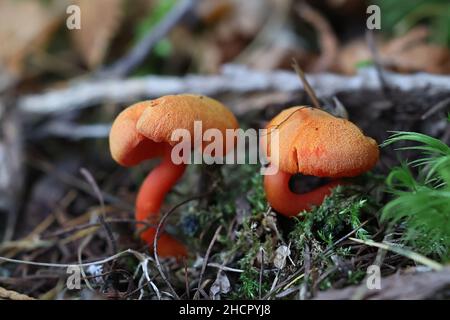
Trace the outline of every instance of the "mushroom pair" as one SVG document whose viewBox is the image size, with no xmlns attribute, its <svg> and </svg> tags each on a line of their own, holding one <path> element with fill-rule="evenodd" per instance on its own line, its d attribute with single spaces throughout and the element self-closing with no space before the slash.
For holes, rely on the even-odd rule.
<svg viewBox="0 0 450 320">
<path fill-rule="evenodd" d="M 333 188 L 343 183 L 340 178 L 357 176 L 371 169 L 378 162 L 379 152 L 378 145 L 374 139 L 365 136 L 359 128 L 351 122 L 345 119 L 335 117 L 326 112 L 316 108 L 306 107 L 293 107 L 283 111 L 270 121 L 267 126 L 267 138 L 262 139 L 262 146 L 271 161 L 270 165 L 278 169 L 277 174 L 264 176 L 264 184 L 267 200 L 274 209 L 280 213 L 290 217 L 298 215 L 302 210 L 310 210 L 312 206 L 317 206 L 321 204 L 326 196 L 330 194 Z M 289 182 L 292 176 L 298 173 L 309 176 L 332 178 L 331 182 L 306 193 L 300 194 L 290 191 Z M 276 146 L 271 145 L 273 130 L 278 130 L 280 144 Z"/>
<path fill-rule="evenodd" d="M 262 141 L 262 146 L 272 161 L 270 165 L 279 169 L 275 175 L 265 175 L 264 184 L 267 200 L 276 211 L 287 216 L 294 216 L 303 211 L 320 204 L 336 185 L 342 184 L 340 178 L 356 176 L 371 169 L 378 161 L 379 151 L 376 142 L 362 133 L 360 129 L 348 120 L 337 118 L 319 109 L 307 107 L 292 107 L 280 113 L 267 125 L 268 134 Z M 209 129 L 218 129 L 225 138 L 227 129 L 238 130 L 238 123 L 235 117 L 224 105 L 208 97 L 189 94 L 165 96 L 155 100 L 139 102 L 125 109 L 114 121 L 110 134 L 110 146 L 112 157 L 122 166 L 134 166 L 148 159 L 160 157 L 162 161 L 145 179 L 137 195 L 135 216 L 138 221 L 152 220 L 154 224 L 158 223 L 160 210 L 166 194 L 182 176 L 186 168 L 186 163 L 176 164 L 172 161 L 172 149 L 179 141 L 173 139 L 172 133 L 177 129 L 186 129 L 194 136 L 194 121 L 202 121 L 202 133 Z M 332 178 L 331 182 L 312 191 L 302 194 L 293 193 L 289 187 L 289 180 L 295 173 Z M 159 239 L 158 252 L 159 256 L 186 256 L 187 252 L 185 246 L 164 232 Z M 155 239 L 156 227 L 151 227 L 141 234 L 141 238 L 152 246 Z M 280 145 L 271 145 L 271 134 L 274 129 L 278 130 Z M 215 157 L 223 156 L 229 151 L 226 147 L 234 146 L 235 140 L 228 144 L 225 140 L 222 154 L 208 154 Z M 196 145 L 195 141 L 190 141 L 192 148 Z M 206 150 L 207 143 L 201 151 Z"/>
<path fill-rule="evenodd" d="M 238 129 L 238 123 L 233 114 L 223 105 L 217 101 L 204 96 L 188 94 L 165 96 L 155 100 L 139 102 L 127 108 L 118 115 L 112 126 L 109 138 L 111 152 L 113 159 L 122 165 L 128 167 L 137 165 L 146 160 L 154 158 L 162 158 L 161 163 L 151 171 L 144 181 L 139 190 L 136 201 L 135 216 L 138 221 L 149 221 L 154 224 L 158 223 L 161 206 L 166 195 L 181 177 L 186 169 L 186 163 L 176 164 L 172 161 L 172 149 L 180 141 L 174 140 L 172 134 L 177 129 L 184 129 L 189 131 L 191 139 L 194 135 L 194 121 L 201 121 L 203 133 L 209 129 L 219 129 L 223 137 L 226 137 L 226 129 Z M 164 232 L 158 240 L 158 254 L 163 257 L 174 256 L 179 257 L 188 255 L 185 246 Z M 141 234 L 141 238 L 152 247 L 155 239 L 156 226 L 149 228 Z M 189 141 L 184 141 L 180 143 L 189 143 L 191 148 L 198 144 L 192 139 Z M 227 153 L 228 144 L 225 140 L 223 156 Z M 203 150 L 196 150 L 201 152 L 205 150 L 208 144 L 203 144 Z M 222 154 L 208 154 L 208 156 L 217 157 Z M 210 152 L 221 153 L 214 149 Z"/>
</svg>

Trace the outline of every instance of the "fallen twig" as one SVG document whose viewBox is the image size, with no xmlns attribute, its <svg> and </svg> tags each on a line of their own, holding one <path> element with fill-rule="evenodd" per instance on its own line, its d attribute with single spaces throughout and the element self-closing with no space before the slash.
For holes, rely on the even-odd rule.
<svg viewBox="0 0 450 320">
<path fill-rule="evenodd" d="M 55 232 L 48 235 L 45 235 L 40 238 L 45 239 L 57 237 L 60 237 L 66 234 L 71 233 L 85 229 L 93 227 L 97 227 L 101 225 L 101 223 L 99 222 L 96 222 L 92 223 L 87 223 L 78 225 L 61 230 Z M 105 220 L 106 223 L 122 223 L 139 225 L 143 225 L 147 227 L 156 227 L 156 225 L 150 223 L 150 222 L 132 219 L 122 218 L 110 218 Z"/>
<path fill-rule="evenodd" d="M 389 92 L 389 85 L 385 77 L 383 68 L 382 67 L 381 57 L 380 56 L 379 51 L 374 38 L 374 32 L 371 30 L 367 30 L 366 33 L 366 41 L 370 51 L 373 59 L 376 72 L 382 89 L 385 94 Z"/>
<path fill-rule="evenodd" d="M 439 102 L 433 106 L 426 112 L 421 116 L 421 120 L 424 120 L 428 118 L 439 111 L 450 106 L 450 98 L 447 98 Z"/>
<path fill-rule="evenodd" d="M 103 196 L 101 191 L 99 187 L 91 173 L 85 168 L 81 168 L 80 171 L 86 180 L 91 186 L 100 204 L 101 212 L 98 218 L 99 221 L 105 230 L 106 232 L 110 248 L 113 254 L 117 252 L 117 244 L 112 231 L 109 225 L 105 220 L 105 205 Z"/>
<path fill-rule="evenodd" d="M 386 250 L 391 251 L 398 254 L 410 259 L 416 262 L 427 266 L 434 270 L 439 271 L 443 269 L 443 265 L 440 264 L 424 256 L 412 251 L 402 247 L 387 243 L 380 243 L 370 240 L 363 240 L 350 237 L 349 239 L 355 242 L 382 249 Z"/>
<path fill-rule="evenodd" d="M 243 273 L 244 271 L 245 270 L 234 268 L 233 268 L 225 266 L 215 263 L 208 263 L 207 265 L 208 267 L 212 267 L 217 268 L 223 271 L 233 272 L 238 273 Z"/>
<path fill-rule="evenodd" d="M 75 83 L 64 89 L 56 89 L 41 94 L 24 96 L 18 100 L 18 107 L 22 112 L 43 115 L 74 110 L 89 107 L 104 101 L 119 103 L 128 103 L 144 98 L 150 98 L 174 93 L 191 92 L 213 96 L 225 92 L 243 93 L 261 91 L 296 92 L 302 88 L 295 73 L 287 71 L 276 71 L 268 72 L 253 70 L 241 65 L 225 65 L 219 75 L 188 75 L 184 77 L 160 76 L 149 76 L 120 80 L 90 80 L 83 82 Z M 374 68 L 359 69 L 359 74 L 352 76 L 345 76 L 327 73 L 306 75 L 307 79 L 318 97 L 333 97 L 337 92 L 360 90 L 378 90 L 380 86 L 379 79 Z M 446 91 L 450 90 L 450 76 L 435 75 L 422 73 L 407 75 L 390 72 L 383 72 L 391 87 L 396 87 L 402 90 L 423 90 Z"/>
<path fill-rule="evenodd" d="M 141 41 L 136 44 L 127 55 L 120 59 L 109 68 L 100 72 L 100 77 L 122 77 L 130 73 L 143 62 L 149 53 L 157 43 L 159 41 L 174 27 L 193 6 L 196 0 L 180 0 L 177 4 L 163 19 L 160 23 L 153 28 Z"/>
<path fill-rule="evenodd" d="M 0 98 L 0 238 L 0 242 L 5 241 L 10 241 L 13 237 L 14 231 L 19 212 L 18 212 L 24 173 L 23 164 L 23 149 L 21 123 L 21 118 L 5 96 Z M 1 217 L 4 213 L 5 217 Z"/>
<path fill-rule="evenodd" d="M 49 123 L 45 124 L 42 128 L 38 128 L 37 132 L 33 132 L 29 139 L 40 139 L 45 138 L 49 136 L 74 140 L 103 138 L 108 137 L 111 127 L 112 123 L 81 124 L 78 124 L 58 119 L 59 120 L 53 120 Z"/>
<path fill-rule="evenodd" d="M 93 265 L 103 264 L 121 257 L 127 255 L 131 254 L 139 259 L 143 255 L 136 251 L 131 249 L 127 249 L 116 254 L 97 261 L 87 262 L 80 264 L 76 262 L 69 264 L 51 263 L 39 262 L 23 260 L 9 258 L 0 256 L 0 261 L 3 261 L 11 263 L 22 264 L 36 266 L 45 267 L 49 267 L 66 268 L 74 266 L 83 267 L 87 267 Z"/>
<path fill-rule="evenodd" d="M 304 89 L 308 95 L 312 102 L 315 108 L 320 109 L 320 104 L 318 99 L 313 89 L 307 80 L 305 75 L 303 71 L 298 64 L 298 63 L 294 58 L 291 65 L 299 77 L 303 86 Z"/>
</svg>

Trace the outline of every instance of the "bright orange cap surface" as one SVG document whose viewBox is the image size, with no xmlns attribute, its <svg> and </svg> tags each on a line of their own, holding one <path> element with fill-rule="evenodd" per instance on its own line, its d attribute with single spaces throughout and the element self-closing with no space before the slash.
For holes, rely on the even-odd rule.
<svg viewBox="0 0 450 320">
<path fill-rule="evenodd" d="M 280 170 L 293 174 L 298 173 L 320 177 L 328 177 L 335 178 L 356 176 L 369 170 L 378 162 L 379 152 L 378 146 L 375 140 L 364 135 L 362 131 L 354 124 L 348 120 L 335 117 L 324 111 L 315 108 L 305 107 L 293 107 L 283 111 L 270 121 L 267 126 L 268 132 L 267 138 L 262 141 L 264 148 L 267 140 L 267 151 L 272 163 L 278 166 Z M 279 128 L 279 148 L 271 146 L 270 131 Z"/>
<path fill-rule="evenodd" d="M 109 136 L 111 154 L 115 161 L 125 166 L 133 166 L 146 159 L 161 155 L 163 145 L 167 143 L 173 146 L 180 141 L 172 141 L 172 132 L 176 129 L 188 129 L 194 143 L 194 120 L 201 121 L 203 131 L 214 128 L 220 130 L 224 138 L 224 148 L 226 145 L 225 136 L 225 129 L 238 129 L 238 122 L 232 113 L 221 103 L 205 96 L 189 94 L 164 96 L 154 100 L 145 101 L 134 104 L 121 112 L 114 122 Z"/>
</svg>

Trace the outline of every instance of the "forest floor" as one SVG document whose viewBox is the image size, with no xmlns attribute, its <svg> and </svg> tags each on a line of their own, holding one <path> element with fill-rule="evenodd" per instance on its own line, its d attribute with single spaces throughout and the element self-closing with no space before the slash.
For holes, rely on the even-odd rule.
<svg viewBox="0 0 450 320">
<path fill-rule="evenodd" d="M 320 207 L 295 219 L 284 218 L 271 210 L 265 199 L 259 165 L 190 166 L 186 174 L 166 201 L 165 210 L 169 215 L 167 231 L 174 233 L 188 245 L 191 254 L 188 260 L 159 259 L 137 240 L 132 211 L 134 193 L 148 166 L 131 170 L 117 167 L 107 156 L 107 144 L 93 140 L 71 141 L 54 137 L 38 138 L 34 150 L 27 150 L 27 167 L 30 172 L 25 182 L 29 202 L 23 205 L 25 214 L 18 219 L 19 239 L 1 245 L 0 254 L 14 259 L 50 263 L 48 267 L 19 264 L 0 263 L 0 280 L 12 290 L 41 298 L 179 298 L 289 299 L 372 297 L 411 297 L 430 298 L 448 295 L 448 270 L 422 275 L 430 266 L 422 266 L 406 255 L 377 245 L 388 241 L 394 245 L 402 231 L 402 225 L 393 227 L 380 221 L 380 209 L 390 200 L 384 182 L 389 171 L 404 159 L 413 159 L 419 154 L 410 151 L 400 154 L 391 146 L 382 148 L 380 161 L 372 172 L 352 180 L 350 185 L 337 188 Z M 426 112 L 448 97 L 446 93 L 418 91 L 407 92 L 392 89 L 352 92 L 341 92 L 336 95 L 354 122 L 380 143 L 388 138 L 390 131 L 418 131 L 449 142 L 449 127 L 442 123 L 444 110 L 438 110 L 433 115 Z M 288 106 L 310 104 L 305 93 L 293 93 L 286 101 L 268 104 L 240 115 L 239 120 L 244 128 L 260 128 L 278 112 Z M 106 261 L 93 264 L 85 269 L 86 289 L 72 291 L 66 289 L 65 280 L 66 269 L 57 265 L 79 262 L 87 263 L 103 260 L 109 256 Z M 368 266 L 380 265 L 382 281 L 388 283 L 389 290 L 373 292 L 366 287 Z M 309 188 L 314 181 L 302 175 L 300 185 L 294 180 L 291 187 Z M 113 241 L 97 219 L 97 215 L 104 215 L 106 223 L 113 232 Z M 49 159 L 50 150 L 64 150 L 60 159 Z M 92 179 L 84 180 L 79 167 L 85 168 Z M 419 294 L 413 288 L 419 284 L 426 289 Z M 350 289 L 359 285 L 362 290 Z M 101 193 L 95 191 L 96 183 Z M 56 205 L 52 201 L 60 198 Z"/>
</svg>

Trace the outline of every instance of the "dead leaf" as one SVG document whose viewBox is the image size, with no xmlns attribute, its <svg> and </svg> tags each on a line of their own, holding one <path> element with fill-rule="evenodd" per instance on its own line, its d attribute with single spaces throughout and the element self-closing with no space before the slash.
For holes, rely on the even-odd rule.
<svg viewBox="0 0 450 320">
<path fill-rule="evenodd" d="M 0 49 L 0 64 L 9 72 L 15 75 L 19 75 L 23 68 L 23 60 L 30 52 L 38 50 L 49 38 L 58 25 L 62 12 L 60 7 L 47 6 L 40 1 L 25 1 L 3 0 L 0 3 L 0 42 L 2 45 Z"/>
<path fill-rule="evenodd" d="M 204 32 L 200 34 L 192 34 L 180 28 L 174 29 L 171 36 L 172 42 L 175 47 L 175 51 L 185 53 L 186 55 L 195 59 L 194 63 L 199 71 L 205 73 L 218 72 L 221 65 L 225 62 L 230 61 L 237 57 L 261 29 L 267 21 L 268 16 L 272 13 L 269 1 L 251 0 L 242 1 L 236 0 L 220 0 L 218 1 L 200 0 L 196 12 L 200 20 L 208 26 Z"/>
<path fill-rule="evenodd" d="M 420 44 L 415 46 L 396 55 L 389 55 L 384 56 L 385 64 L 398 72 L 424 72 L 440 74 L 445 74 L 450 72 L 450 51 L 446 48 L 431 44 Z"/>
<path fill-rule="evenodd" d="M 358 39 L 352 41 L 340 48 L 337 56 L 335 65 L 333 68 L 333 70 L 339 73 L 350 74 L 355 74 L 357 69 L 357 64 L 364 61 L 371 60 L 371 56 L 370 51 L 364 39 Z"/>
<path fill-rule="evenodd" d="M 446 73 L 450 72 L 450 49 L 431 43 L 427 43 L 427 38 L 430 34 L 429 29 L 424 26 L 419 26 L 412 29 L 404 35 L 390 41 L 382 47 L 381 54 L 385 65 L 392 68 L 396 71 L 403 72 L 416 72 L 420 71 L 432 73 Z"/>
<path fill-rule="evenodd" d="M 196 8 L 196 12 L 199 17 L 205 24 L 210 25 L 215 23 L 225 18 L 233 10 L 233 6 L 230 0 L 217 0 L 215 1 L 203 0 L 198 3 Z"/>
<path fill-rule="evenodd" d="M 445 74 L 450 72 L 450 49 L 426 42 L 429 34 L 428 30 L 424 27 L 418 27 L 411 30 L 403 36 L 393 39 L 387 42 L 380 41 L 376 42 L 379 49 L 382 64 L 388 69 L 403 73 L 422 72 L 441 74 Z M 368 47 L 364 39 L 357 39 L 341 48 L 336 61 L 335 71 L 347 74 L 354 74 L 357 69 L 357 63 L 372 60 L 372 56 Z"/>
<path fill-rule="evenodd" d="M 231 40 L 235 38 L 237 33 L 244 37 L 251 37 L 255 35 L 264 23 L 269 13 L 270 6 L 267 6 L 267 3 L 263 3 L 259 0 L 248 0 L 244 1 L 234 0 L 229 0 L 232 6 L 232 12 L 228 15 L 226 17 L 218 27 L 216 35 L 224 40 Z"/>
<path fill-rule="evenodd" d="M 81 12 L 81 29 L 76 29 L 71 31 L 72 39 L 76 48 L 80 54 L 83 60 L 89 68 L 93 69 L 102 63 L 105 56 L 111 40 L 120 24 L 122 16 L 122 0 L 78 0 L 76 5 L 79 5 Z"/>
<path fill-rule="evenodd" d="M 281 270 L 285 267 L 286 263 L 286 259 L 287 259 L 291 252 L 288 246 L 284 245 L 281 246 L 276 249 L 275 254 L 273 262 L 274 266 L 278 269 Z"/>
<path fill-rule="evenodd" d="M 216 278 L 216 279 L 210 288 L 210 295 L 212 299 L 218 298 L 217 297 L 221 294 L 226 294 L 230 292 L 231 288 L 230 282 L 228 278 L 225 273 L 221 272 L 219 272 Z"/>
</svg>

